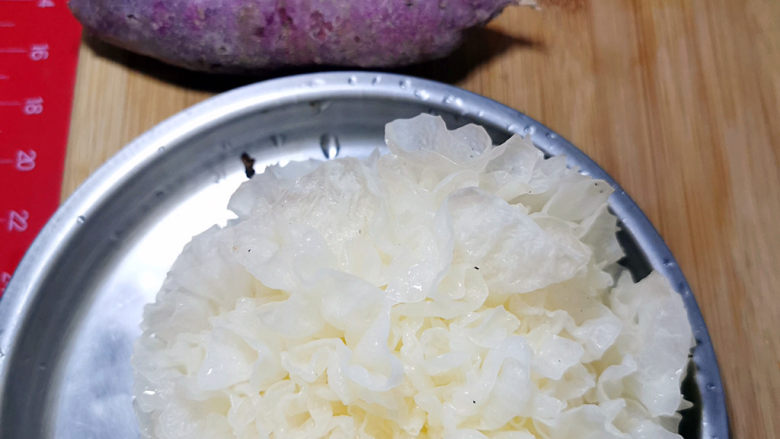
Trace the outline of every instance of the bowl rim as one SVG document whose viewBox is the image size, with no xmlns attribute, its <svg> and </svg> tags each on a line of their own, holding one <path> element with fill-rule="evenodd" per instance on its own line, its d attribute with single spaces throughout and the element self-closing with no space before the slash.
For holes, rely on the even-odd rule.
<svg viewBox="0 0 780 439">
<path fill-rule="evenodd" d="M 426 79 L 393 73 L 361 71 L 318 72 L 276 78 L 248 85 L 214 96 L 163 121 L 124 147 L 97 170 L 61 205 L 30 246 L 12 277 L 0 302 L 0 420 L 3 412 L 5 389 L 14 346 L 35 302 L 43 277 L 56 262 L 61 251 L 74 237 L 78 228 L 78 218 L 86 214 L 141 169 L 155 159 L 155 155 L 170 145 L 180 144 L 196 134 L 234 118 L 282 105 L 336 98 L 365 98 L 427 103 L 431 108 L 459 114 L 499 128 L 508 134 L 515 133 L 530 135 L 535 145 L 549 155 L 565 155 L 569 165 L 578 167 L 582 173 L 607 181 L 615 190 L 609 201 L 610 207 L 623 223 L 624 228 L 636 242 L 652 267 L 663 274 L 683 299 L 697 343 L 693 356 L 702 406 L 702 437 L 729 437 L 729 423 L 721 377 L 709 334 L 697 303 L 685 278 L 669 249 L 649 220 L 617 182 L 577 147 L 541 123 L 518 111 L 491 99 L 454 86 Z"/>
</svg>

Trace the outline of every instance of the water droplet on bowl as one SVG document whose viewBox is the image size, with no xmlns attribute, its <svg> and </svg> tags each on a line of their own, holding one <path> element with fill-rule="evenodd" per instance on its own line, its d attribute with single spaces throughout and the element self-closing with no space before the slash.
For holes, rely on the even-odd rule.
<svg viewBox="0 0 780 439">
<path fill-rule="evenodd" d="M 402 89 L 408 89 L 411 85 L 411 81 L 408 79 L 404 79 L 400 81 L 399 82 L 399 87 Z"/>
<path fill-rule="evenodd" d="M 380 83 L 382 81 L 382 77 L 378 75 L 372 79 L 372 85 L 376 85 Z"/>
<path fill-rule="evenodd" d="M 270 140 L 271 140 L 273 146 L 277 147 L 281 147 L 284 143 L 284 136 L 280 134 L 274 134 L 270 136 Z"/>
<path fill-rule="evenodd" d="M 324 111 L 331 105 L 331 101 L 312 101 L 309 105 L 311 106 L 316 114 L 322 113 Z"/>
<path fill-rule="evenodd" d="M 355 76 L 353 75 L 348 78 L 348 82 L 350 85 L 354 85 L 357 84 L 358 80 L 359 79 Z"/>
<path fill-rule="evenodd" d="M 551 132 L 547 132 L 546 135 L 547 138 L 551 140 L 555 139 L 558 136 L 555 133 Z"/>
<path fill-rule="evenodd" d="M 709 391 L 714 391 L 716 388 L 715 384 L 711 383 L 709 383 L 706 385 L 706 389 Z"/>
<path fill-rule="evenodd" d="M 327 133 L 322 135 L 320 139 L 320 143 L 321 149 L 325 158 L 329 159 L 333 159 L 337 157 L 339 153 L 340 149 L 340 144 L 337 136 Z"/>
<path fill-rule="evenodd" d="M 426 90 L 422 89 L 419 89 L 415 90 L 414 95 L 418 98 L 424 100 L 428 100 L 430 97 L 430 95 Z"/>
<path fill-rule="evenodd" d="M 164 153 L 166 151 L 166 147 L 164 146 L 160 146 L 157 151 L 159 153 Z"/>
<path fill-rule="evenodd" d="M 536 128 L 533 126 L 531 125 L 527 125 L 523 130 L 524 134 L 527 135 L 533 135 L 535 132 Z"/>
<path fill-rule="evenodd" d="M 77 217 L 77 223 L 82 224 L 86 222 L 86 217 L 81 215 Z"/>
<path fill-rule="evenodd" d="M 450 105 L 462 106 L 464 104 L 463 103 L 462 99 L 452 95 L 448 95 L 443 99 L 443 103 Z"/>
<path fill-rule="evenodd" d="M 510 124 L 506 126 L 506 130 L 510 132 L 515 133 L 517 130 L 517 126 L 513 124 Z"/>
</svg>

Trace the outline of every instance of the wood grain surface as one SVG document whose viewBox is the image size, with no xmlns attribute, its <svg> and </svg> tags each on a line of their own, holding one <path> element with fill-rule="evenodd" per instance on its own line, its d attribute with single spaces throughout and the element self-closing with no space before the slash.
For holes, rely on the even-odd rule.
<svg viewBox="0 0 780 439">
<path fill-rule="evenodd" d="M 487 28 L 473 33 L 464 47 L 443 61 L 400 70 L 407 73 L 451 83 L 514 107 L 545 123 L 583 149 L 624 186 L 665 238 L 690 282 L 710 330 L 725 384 L 733 438 L 780 438 L 780 160 L 780 0 L 550 0 L 541 11 L 511 7 Z M 183 71 L 88 40 L 82 47 L 62 197 L 69 195 L 85 178 L 125 144 L 165 118 L 214 94 L 258 79 L 214 77 Z"/>
</svg>

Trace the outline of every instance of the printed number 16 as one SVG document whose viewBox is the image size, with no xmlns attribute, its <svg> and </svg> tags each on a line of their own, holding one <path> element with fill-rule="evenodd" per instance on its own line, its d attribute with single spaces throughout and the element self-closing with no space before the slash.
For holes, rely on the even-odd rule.
<svg viewBox="0 0 780 439">
<path fill-rule="evenodd" d="M 48 59 L 49 55 L 49 48 L 48 44 L 35 44 L 30 47 L 29 55 L 30 59 L 34 61 L 42 61 Z"/>
</svg>

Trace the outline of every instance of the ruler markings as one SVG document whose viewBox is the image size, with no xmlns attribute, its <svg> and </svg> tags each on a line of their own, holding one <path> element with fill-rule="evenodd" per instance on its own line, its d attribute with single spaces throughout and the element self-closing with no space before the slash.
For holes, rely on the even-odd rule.
<svg viewBox="0 0 780 439">
<path fill-rule="evenodd" d="M 12 190 L 0 190 L 0 297 L 29 245 L 58 206 L 75 74 L 81 28 L 68 9 L 66 0 L 0 0 L 0 85 L 0 144 L 3 150 L 0 154 L 0 188 L 12 188 Z"/>
</svg>

